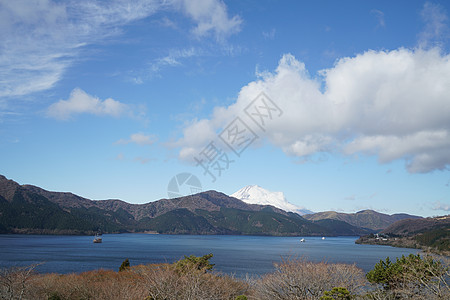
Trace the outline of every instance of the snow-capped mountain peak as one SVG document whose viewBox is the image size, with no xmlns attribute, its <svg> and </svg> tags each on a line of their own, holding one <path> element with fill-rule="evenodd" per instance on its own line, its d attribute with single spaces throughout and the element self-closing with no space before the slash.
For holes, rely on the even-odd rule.
<svg viewBox="0 0 450 300">
<path fill-rule="evenodd" d="M 281 209 L 286 211 L 293 212 L 297 213 L 301 215 L 311 213 L 310 211 L 302 207 L 297 206 L 287 201 L 283 193 L 284 192 L 272 192 L 265 189 L 257 185 L 249 185 L 232 194 L 231 196 L 241 200 L 249 204 L 270 205 Z"/>
</svg>

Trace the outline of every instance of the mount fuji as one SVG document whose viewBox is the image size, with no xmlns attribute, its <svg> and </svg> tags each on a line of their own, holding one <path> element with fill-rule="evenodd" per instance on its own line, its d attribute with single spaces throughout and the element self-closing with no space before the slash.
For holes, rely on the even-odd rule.
<svg viewBox="0 0 450 300">
<path fill-rule="evenodd" d="M 286 211 L 300 214 L 301 215 L 310 214 L 313 212 L 302 207 L 297 206 L 287 201 L 283 193 L 284 192 L 272 192 L 265 189 L 257 185 L 249 185 L 239 190 L 231 195 L 230 196 L 238 199 L 244 202 L 249 204 L 270 205 Z"/>
</svg>

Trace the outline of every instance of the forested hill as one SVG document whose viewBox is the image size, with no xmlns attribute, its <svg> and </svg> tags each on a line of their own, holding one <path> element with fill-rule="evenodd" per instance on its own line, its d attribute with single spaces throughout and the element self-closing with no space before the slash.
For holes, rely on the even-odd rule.
<svg viewBox="0 0 450 300">
<path fill-rule="evenodd" d="M 447 255 L 450 255 L 450 215 L 432 218 L 412 219 L 406 219 L 398 221 L 386 228 L 378 235 L 369 235 L 361 238 L 356 242 L 360 243 L 389 245 L 392 246 L 403 247 L 418 248 Z"/>
<path fill-rule="evenodd" d="M 390 215 L 377 212 L 373 210 L 363 210 L 355 213 L 341 213 L 333 211 L 319 212 L 319 213 L 304 215 L 303 217 L 309 220 L 315 221 L 322 220 L 340 220 L 357 227 L 365 228 L 369 230 L 376 231 L 380 231 L 386 228 L 392 224 L 400 220 L 407 219 L 418 219 L 422 217 L 406 214 L 394 214 Z"/>
<path fill-rule="evenodd" d="M 171 234 L 228 234 L 306 236 L 363 235 L 374 231 L 353 225 L 341 220 L 325 220 L 309 221 L 297 214 L 284 211 L 273 206 L 250 204 L 216 191 L 208 191 L 189 196 L 172 199 L 164 199 L 144 204 L 132 204 L 119 200 L 90 200 L 71 193 L 61 192 L 53 192 L 31 185 L 21 185 L 0 175 L 0 232 L 5 233 L 85 234 L 101 231 L 105 233 L 122 232 L 143 232 L 150 231 Z"/>
</svg>

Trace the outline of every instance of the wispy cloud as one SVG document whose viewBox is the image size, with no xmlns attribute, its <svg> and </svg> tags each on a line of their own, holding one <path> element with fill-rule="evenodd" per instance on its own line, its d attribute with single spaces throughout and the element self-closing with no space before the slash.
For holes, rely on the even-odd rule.
<svg viewBox="0 0 450 300">
<path fill-rule="evenodd" d="M 160 72 L 164 67 L 170 67 L 177 66 L 182 64 L 181 60 L 195 56 L 201 55 L 202 50 L 191 47 L 192 48 L 180 49 L 172 49 L 167 56 L 162 57 L 155 60 L 150 66 L 151 74 L 155 74 Z"/>
<path fill-rule="evenodd" d="M 21 96 L 50 89 L 63 77 L 68 68 L 74 64 L 80 57 L 87 45 L 94 44 L 121 33 L 124 25 L 151 16 L 157 11 L 166 10 L 178 11 L 188 16 L 195 24 L 193 32 L 196 37 L 204 37 L 210 35 L 221 41 L 230 35 L 238 32 L 242 21 L 239 16 L 229 17 L 226 5 L 220 0 L 193 1 L 127 0 L 102 1 L 80 0 L 59 1 L 49 0 L 0 0 L 0 98 Z M 166 26 L 172 26 L 168 18 L 165 22 Z"/>
<path fill-rule="evenodd" d="M 131 112 L 130 108 L 125 104 L 110 98 L 103 100 L 103 101 L 96 97 L 88 94 L 84 91 L 78 88 L 77 88 L 72 91 L 68 100 L 61 100 L 51 105 L 47 110 L 47 115 L 50 117 L 61 120 L 66 120 L 70 119 L 75 115 L 84 114 L 88 114 L 118 117 Z"/>
<path fill-rule="evenodd" d="M 156 78 L 162 77 L 164 70 L 176 67 L 183 67 L 197 58 L 202 57 L 236 56 L 247 50 L 242 47 L 228 44 L 209 44 L 201 47 L 193 47 L 177 49 L 169 49 L 168 54 L 157 58 L 148 63 L 146 67 L 137 71 L 130 71 L 129 80 L 136 84 L 142 84 L 148 80 Z"/>
<path fill-rule="evenodd" d="M 115 144 L 128 144 L 133 143 L 142 146 L 155 144 L 156 138 L 154 135 L 147 135 L 143 133 L 133 133 L 135 134 L 131 134 L 130 138 L 126 139 L 122 139 L 118 140 Z"/>
<path fill-rule="evenodd" d="M 205 50 L 199 48 L 189 47 L 191 48 L 173 49 L 169 50 L 167 55 L 160 57 L 155 59 L 149 63 L 143 69 L 137 70 L 129 71 L 127 76 L 128 80 L 135 84 L 141 85 L 145 82 L 154 78 L 162 77 L 162 74 L 165 70 L 170 68 L 182 66 L 191 58 L 197 57 L 205 54 Z"/>
<path fill-rule="evenodd" d="M 440 201 L 436 201 L 433 205 L 432 209 L 435 210 L 450 211 L 450 204 L 446 203 L 448 204 L 441 203 Z"/>
<path fill-rule="evenodd" d="M 421 17 L 425 24 L 425 28 L 423 30 L 419 35 L 419 46 L 423 48 L 433 47 L 440 46 L 443 41 L 447 40 L 450 36 L 450 31 L 449 29 L 447 12 L 445 10 L 441 5 L 432 3 L 426 1 L 421 12 Z"/>
<path fill-rule="evenodd" d="M 123 161 L 125 158 L 125 156 L 122 152 L 118 154 L 115 158 L 115 160 Z"/>
<path fill-rule="evenodd" d="M 270 29 L 272 30 L 267 31 L 263 31 L 262 36 L 263 34 L 263 37 L 267 40 L 273 40 L 275 36 L 276 32 L 276 29 L 274 28 Z"/>
<path fill-rule="evenodd" d="M 72 1 L 60 2 L 44 0 L 0 1 L 0 37 L 2 44 L 0 51 L 0 97 L 10 97 L 19 96 L 52 88 L 62 77 L 64 73 L 79 56 L 84 46 L 100 41 L 108 37 L 120 33 L 120 26 L 145 17 L 155 12 L 158 6 L 158 1 L 114 1 L 108 2 L 86 1 Z"/>
<path fill-rule="evenodd" d="M 370 13 L 376 17 L 378 24 L 377 22 L 377 27 L 383 27 L 383 29 L 386 25 L 385 22 L 384 13 L 381 11 L 377 9 L 372 9 Z"/>
<path fill-rule="evenodd" d="M 192 30 L 193 34 L 199 38 L 204 36 L 213 35 L 219 41 L 224 41 L 227 37 L 240 31 L 241 27 L 243 21 L 240 16 L 236 15 L 230 18 L 228 14 L 226 5 L 220 0 L 179 0 L 181 6 L 181 10 L 187 15 L 196 23 L 196 27 Z"/>
<path fill-rule="evenodd" d="M 139 162 L 141 164 L 146 164 L 152 161 L 153 161 L 157 160 L 153 158 L 149 158 L 140 156 L 135 158 L 134 157 L 134 161 Z"/>
<path fill-rule="evenodd" d="M 155 21 L 158 24 L 163 27 L 171 28 L 174 29 L 178 29 L 178 25 L 172 20 L 166 17 L 163 17 L 162 19 Z"/>
</svg>

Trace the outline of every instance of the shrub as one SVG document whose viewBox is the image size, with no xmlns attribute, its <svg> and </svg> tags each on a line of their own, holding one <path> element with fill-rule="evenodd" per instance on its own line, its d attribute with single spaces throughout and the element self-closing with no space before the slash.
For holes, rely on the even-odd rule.
<svg viewBox="0 0 450 300">
<path fill-rule="evenodd" d="M 345 288 L 339 287 L 335 287 L 330 291 L 326 291 L 324 292 L 324 296 L 321 297 L 320 300 L 349 300 L 352 298 L 350 292 Z"/>
</svg>

